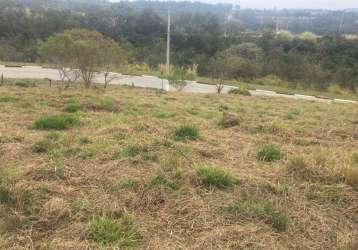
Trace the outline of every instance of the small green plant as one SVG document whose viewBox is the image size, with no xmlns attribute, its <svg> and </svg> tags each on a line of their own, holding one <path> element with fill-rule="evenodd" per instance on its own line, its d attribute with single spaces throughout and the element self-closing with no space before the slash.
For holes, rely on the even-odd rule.
<svg viewBox="0 0 358 250">
<path fill-rule="evenodd" d="M 265 223 L 270 225 L 279 232 L 283 232 L 287 230 L 289 222 L 288 215 L 278 207 L 269 202 L 261 201 L 251 198 L 247 197 L 223 208 L 223 211 L 236 215 L 241 215 L 245 217 L 249 217 L 251 219 L 259 219 L 264 221 Z"/>
<path fill-rule="evenodd" d="M 170 118 L 175 116 L 175 114 L 173 113 L 168 112 L 164 111 L 157 111 L 153 113 L 153 115 L 155 118 L 164 119 Z"/>
<path fill-rule="evenodd" d="M 132 248 L 136 245 L 137 241 L 137 234 L 134 229 L 133 221 L 128 214 L 124 213 L 119 220 L 107 215 L 100 215 L 94 216 L 88 221 L 87 228 L 89 238 L 103 245 L 106 245 L 114 243 L 118 244 L 124 248 Z"/>
<path fill-rule="evenodd" d="M 122 154 L 124 156 L 130 157 L 134 157 L 143 153 L 148 152 L 148 148 L 146 146 L 134 144 L 129 144 L 123 149 Z"/>
<path fill-rule="evenodd" d="M 35 143 L 32 147 L 32 151 L 35 153 L 46 153 L 50 151 L 55 147 L 56 147 L 57 142 L 59 139 L 61 135 L 59 133 L 55 132 L 50 132 L 45 138 Z"/>
<path fill-rule="evenodd" d="M 83 109 L 82 105 L 81 104 L 78 100 L 72 99 L 68 101 L 65 105 L 63 111 L 69 113 L 75 113 L 79 111 L 82 111 Z"/>
<path fill-rule="evenodd" d="M 295 119 L 296 116 L 300 115 L 301 112 L 300 111 L 295 109 L 296 110 L 292 110 L 287 113 L 287 119 L 291 120 Z"/>
<path fill-rule="evenodd" d="M 195 140 L 199 138 L 200 136 L 199 128 L 197 126 L 190 124 L 184 124 L 179 127 L 175 129 L 174 130 L 174 135 L 177 140 Z"/>
<path fill-rule="evenodd" d="M 86 145 L 84 144 L 90 144 L 91 143 L 91 139 L 90 141 L 89 137 L 85 136 L 81 136 L 79 139 L 80 144 Z"/>
<path fill-rule="evenodd" d="M 150 183 L 151 186 L 158 186 L 166 188 L 173 189 L 173 190 L 178 188 L 178 187 L 177 183 L 176 183 L 167 177 L 162 171 L 157 171 L 152 177 Z"/>
<path fill-rule="evenodd" d="M 46 115 L 41 117 L 34 122 L 33 126 L 35 129 L 44 130 L 64 130 L 75 126 L 79 124 L 79 122 L 78 118 L 73 115 L 65 114 L 57 114 L 53 115 Z"/>
<path fill-rule="evenodd" d="M 278 161 L 282 159 L 283 158 L 283 154 L 278 146 L 269 143 L 264 145 L 259 148 L 257 155 L 258 160 L 262 161 L 271 162 Z"/>
<path fill-rule="evenodd" d="M 17 97 L 6 94 L 0 94 L 0 102 L 14 102 L 18 100 L 20 99 Z"/>
<path fill-rule="evenodd" d="M 47 153 L 54 145 L 52 141 L 48 139 L 44 139 L 37 142 L 32 146 L 32 151 L 35 153 Z"/>
<path fill-rule="evenodd" d="M 71 208 L 76 211 L 88 211 L 90 208 L 90 204 L 91 206 L 89 199 L 82 193 L 81 192 L 81 196 L 74 201 L 71 205 Z"/>
<path fill-rule="evenodd" d="M 30 87 L 34 87 L 35 85 L 36 84 L 27 81 L 21 80 L 16 80 L 14 84 L 15 86 L 20 87 L 26 88 Z"/>
<path fill-rule="evenodd" d="M 221 168 L 212 166 L 202 166 L 197 169 L 197 173 L 199 180 L 200 184 L 201 184 L 209 188 L 218 188 L 222 189 L 231 187 L 237 183 L 237 179 L 229 172 Z"/>
<path fill-rule="evenodd" d="M 135 180 L 126 178 L 121 180 L 115 185 L 114 190 L 127 189 L 135 189 L 139 184 L 137 180 Z"/>
</svg>

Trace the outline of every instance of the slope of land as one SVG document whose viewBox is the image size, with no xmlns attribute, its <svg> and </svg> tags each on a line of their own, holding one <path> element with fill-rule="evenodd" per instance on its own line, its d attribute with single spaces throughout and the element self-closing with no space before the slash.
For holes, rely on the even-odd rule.
<svg viewBox="0 0 358 250">
<path fill-rule="evenodd" d="M 358 244 L 358 110 L 356 105 L 347 105 L 307 102 L 230 95 L 170 93 L 112 85 L 106 92 L 73 88 L 61 90 L 54 86 L 16 82 L 13 86 L 0 86 L 0 249 L 110 249 L 114 247 L 136 249 L 356 249 Z"/>
</svg>

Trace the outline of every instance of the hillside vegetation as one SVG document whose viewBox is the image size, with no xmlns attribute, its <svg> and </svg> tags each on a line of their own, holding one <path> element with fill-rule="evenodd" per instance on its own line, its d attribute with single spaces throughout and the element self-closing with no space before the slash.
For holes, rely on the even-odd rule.
<svg viewBox="0 0 358 250">
<path fill-rule="evenodd" d="M 358 110 L 356 105 L 329 104 L 281 99 L 268 99 L 237 95 L 200 95 L 164 92 L 126 87 L 110 86 L 106 91 L 71 87 L 61 91 L 55 84 L 51 87 L 35 82 L 35 84 L 11 84 L 0 87 L 0 249 L 225 249 L 357 249 L 358 245 Z"/>
<path fill-rule="evenodd" d="M 59 0 L 30 0 L 26 1 L 16 0 L 0 1 L 0 61 L 11 62 L 44 62 L 38 45 L 65 31 L 76 29 L 85 29 L 101 33 L 105 37 L 111 39 L 126 52 L 120 62 L 127 64 L 129 69 L 118 66 L 111 71 L 163 74 L 160 65 L 166 62 L 167 9 L 172 9 L 171 44 L 171 61 L 173 66 L 194 69 L 200 77 L 223 78 L 227 80 L 241 80 L 278 85 L 282 87 L 328 90 L 331 86 L 343 88 L 343 92 L 357 92 L 358 72 L 358 48 L 357 44 L 358 24 L 358 13 L 353 10 L 338 11 L 312 10 L 248 10 L 234 9 L 232 5 L 226 4 L 213 5 L 195 2 L 131 1 L 112 2 L 95 0 L 90 1 L 76 0 L 65 1 Z"/>
</svg>

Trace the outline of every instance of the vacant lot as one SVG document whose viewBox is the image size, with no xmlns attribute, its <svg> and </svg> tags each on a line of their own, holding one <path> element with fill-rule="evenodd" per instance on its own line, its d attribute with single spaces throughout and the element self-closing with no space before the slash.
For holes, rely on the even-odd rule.
<svg viewBox="0 0 358 250">
<path fill-rule="evenodd" d="M 0 88 L 0 249 L 133 249 L 358 249 L 358 106 L 294 101 L 283 99 L 265 99 L 236 95 L 200 95 L 162 92 L 125 87 L 112 87 L 105 93 L 93 90 L 71 89 L 64 91 L 41 85 L 17 84 Z"/>
</svg>

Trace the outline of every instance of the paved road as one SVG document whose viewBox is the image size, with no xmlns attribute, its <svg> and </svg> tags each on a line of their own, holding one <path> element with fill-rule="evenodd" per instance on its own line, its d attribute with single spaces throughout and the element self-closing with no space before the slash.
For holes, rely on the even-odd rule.
<svg viewBox="0 0 358 250">
<path fill-rule="evenodd" d="M 13 67 L 6 67 L 0 64 L 0 74 L 4 74 L 5 78 L 43 79 L 48 78 L 54 80 L 60 80 L 59 72 L 55 69 L 50 69 L 37 66 Z M 175 91 L 175 89 L 169 85 L 167 80 L 163 80 L 157 77 L 151 76 L 135 76 L 123 75 L 116 73 L 111 74 L 117 78 L 110 83 L 112 84 L 131 85 L 133 84 L 137 87 L 144 87 L 149 88 L 164 89 L 168 91 Z M 331 102 L 333 101 L 312 96 L 298 95 L 291 95 L 279 94 L 271 91 L 257 90 L 249 91 L 253 96 L 270 97 L 278 97 L 298 100 L 302 100 L 326 102 Z M 202 93 L 216 93 L 216 88 L 214 85 L 202 84 L 194 82 L 190 82 L 184 89 L 183 92 Z M 94 80 L 97 83 L 104 83 L 104 78 L 103 74 L 98 74 Z M 357 103 L 354 101 L 335 99 L 334 102 L 347 103 Z M 228 86 L 224 86 L 223 93 L 226 93 L 236 87 Z"/>
<path fill-rule="evenodd" d="M 5 67 L 0 65 L 0 74 L 3 73 L 5 78 L 16 78 L 43 79 L 48 78 L 54 80 L 59 80 L 61 79 L 58 71 L 55 69 L 42 68 L 37 66 L 15 67 Z M 116 73 L 112 73 L 111 75 L 117 77 L 110 83 L 113 84 L 130 85 L 134 84 L 136 87 L 140 87 L 153 88 L 159 89 L 163 88 L 168 91 L 175 91 L 175 89 L 169 85 L 167 80 L 163 80 L 157 77 L 151 76 L 135 76 L 123 75 Z M 216 93 L 216 87 L 212 85 L 201 84 L 194 82 L 190 82 L 183 91 L 185 92 L 202 93 Z M 94 82 L 99 83 L 104 83 L 104 74 L 98 74 L 94 80 Z M 222 92 L 226 93 L 234 87 L 225 86 Z"/>
</svg>

